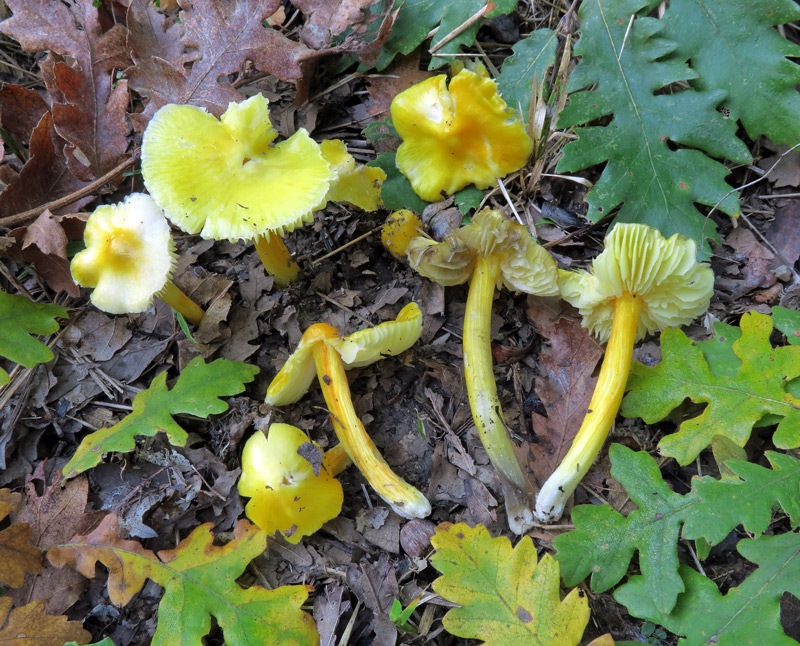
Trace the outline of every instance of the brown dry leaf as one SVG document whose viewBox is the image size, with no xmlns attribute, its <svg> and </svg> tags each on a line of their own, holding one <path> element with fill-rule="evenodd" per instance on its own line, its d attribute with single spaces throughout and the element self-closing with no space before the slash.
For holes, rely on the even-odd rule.
<svg viewBox="0 0 800 646">
<path fill-rule="evenodd" d="M 33 475 L 28 478 L 25 490 L 26 500 L 17 517 L 31 526 L 31 541 L 40 549 L 46 550 L 55 545 L 67 542 L 72 536 L 89 531 L 99 518 L 97 513 L 85 514 L 88 494 L 88 482 L 86 477 L 79 477 L 64 483 L 60 470 L 54 470 L 51 483 L 45 485 L 44 463 L 40 463 Z M 15 591 L 12 598 L 18 606 L 33 600 L 43 601 L 47 614 L 61 614 L 76 602 L 85 586 L 85 580 L 77 573 L 68 569 L 59 569 L 46 562 L 40 576 L 28 577 L 23 587 Z M 35 481 L 43 483 L 43 492 L 41 496 L 36 491 Z"/>
<path fill-rule="evenodd" d="M 130 7 L 128 22 L 129 30 L 128 44 L 131 49 L 134 66 L 126 70 L 131 88 L 150 99 L 143 118 L 149 119 L 158 107 L 168 103 L 186 103 L 200 106 L 217 115 L 221 114 L 231 101 L 239 101 L 242 97 L 223 77 L 240 71 L 246 60 L 252 61 L 256 68 L 283 80 L 300 78 L 303 74 L 300 62 L 312 52 L 302 44 L 292 41 L 276 30 L 262 24 L 281 5 L 280 0 L 243 0 L 239 1 L 183 0 L 179 3 L 182 9 L 180 27 L 143 0 L 135 0 Z M 187 64 L 192 64 L 187 74 L 184 69 Z"/>
<path fill-rule="evenodd" d="M 528 297 L 528 316 L 536 329 L 548 342 L 540 354 L 540 361 L 544 375 L 535 377 L 535 389 L 548 415 L 532 414 L 532 424 L 538 440 L 529 446 L 529 473 L 534 474 L 539 488 L 558 465 L 567 451 L 586 413 L 595 385 L 594 370 L 603 353 L 603 349 L 580 324 L 579 320 L 565 316 L 553 300 Z"/>
<path fill-rule="evenodd" d="M 30 141 L 29 158 L 16 178 L 0 194 L 0 217 L 28 210 L 57 199 L 84 188 L 87 183 L 78 179 L 69 171 L 64 154 L 65 143 L 53 130 L 53 121 L 51 113 L 45 113 L 33 131 Z M 69 205 L 70 212 L 76 211 L 91 198 L 87 198 Z"/>
<path fill-rule="evenodd" d="M 68 642 L 88 643 L 91 639 L 91 634 L 84 630 L 79 622 L 69 621 L 65 616 L 53 616 L 45 614 L 43 603 L 36 601 L 22 607 L 12 609 L 12 602 L 10 598 L 0 596 L 0 643 L 14 644 L 14 646 L 61 646 Z"/>
<path fill-rule="evenodd" d="M 298 0 L 292 3 L 307 16 L 306 23 L 300 33 L 300 38 L 310 47 L 317 50 L 323 49 L 329 45 L 332 37 L 344 33 L 347 29 L 367 22 L 370 7 L 381 3 L 381 0 Z"/>
<path fill-rule="evenodd" d="M 45 210 L 35 221 L 26 227 L 21 227 L 10 231 L 9 235 L 17 240 L 17 243 L 6 251 L 8 256 L 19 261 L 33 263 L 37 273 L 56 293 L 65 292 L 74 297 L 78 297 L 81 292 L 72 279 L 67 254 L 68 237 L 60 222 L 60 218 L 54 216 L 49 210 Z"/>
<path fill-rule="evenodd" d="M 390 563 L 388 553 L 381 553 L 375 565 L 363 561 L 359 564 L 351 564 L 347 570 L 347 584 L 364 605 L 373 612 L 373 629 L 375 633 L 375 643 L 382 644 L 395 644 L 397 639 L 397 628 L 389 619 L 389 611 L 395 598 L 399 598 L 399 589 L 393 568 Z"/>
<path fill-rule="evenodd" d="M 51 101 L 51 111 L 55 130 L 67 143 L 64 149 L 67 165 L 74 176 L 84 181 L 90 181 L 104 174 L 119 164 L 125 155 L 129 127 L 126 115 L 128 100 L 127 84 L 122 80 L 115 85 L 114 71 L 130 65 L 125 43 L 125 28 L 119 24 L 101 24 L 101 13 L 91 0 L 82 0 L 66 3 L 43 0 L 7 0 L 13 16 L 2 23 L 0 30 L 19 41 L 24 50 L 33 52 L 50 51 L 49 55 L 41 62 L 40 67 Z"/>
<path fill-rule="evenodd" d="M 0 584 L 16 587 L 22 586 L 27 572 L 35 574 L 41 572 L 41 552 L 30 543 L 31 527 L 25 522 L 15 522 L 11 526 L 0 532 Z M 21 499 L 20 495 L 12 492 L 8 489 L 0 489 L 0 521 L 18 509 Z"/>
<path fill-rule="evenodd" d="M 29 143 L 32 132 L 41 119 L 48 110 L 46 102 L 37 91 L 19 85 L 7 84 L 0 88 L 0 122 L 5 130 L 14 138 L 17 144 L 27 147 Z"/>
<path fill-rule="evenodd" d="M 738 228 L 729 235 L 724 243 L 746 258 L 742 269 L 744 293 L 757 288 L 767 288 L 773 286 L 776 282 L 776 277 L 770 270 L 770 264 L 774 257 L 771 251 L 759 242 L 749 229 Z"/>
<path fill-rule="evenodd" d="M 379 75 L 371 75 L 368 79 L 367 88 L 371 99 L 367 104 L 367 111 L 370 116 L 388 115 L 391 103 L 396 95 L 430 76 L 429 72 L 420 69 L 420 51 L 415 49 L 415 52 L 407 56 L 397 56 L 390 66 Z"/>
</svg>

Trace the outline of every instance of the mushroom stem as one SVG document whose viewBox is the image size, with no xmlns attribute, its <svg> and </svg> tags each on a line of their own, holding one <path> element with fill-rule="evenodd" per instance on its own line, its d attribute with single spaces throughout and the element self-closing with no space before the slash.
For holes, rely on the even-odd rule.
<svg viewBox="0 0 800 646">
<path fill-rule="evenodd" d="M 158 295 L 159 297 L 187 320 L 195 326 L 199 326 L 205 314 L 204 310 L 191 299 L 169 279 Z"/>
<path fill-rule="evenodd" d="M 283 240 L 277 233 L 266 234 L 255 237 L 255 248 L 268 274 L 274 276 L 275 282 L 279 287 L 286 287 L 297 280 L 299 272 L 299 266 L 292 258 L 291 254 Z"/>
<path fill-rule="evenodd" d="M 593 463 L 600 451 L 615 419 L 623 397 L 631 365 L 634 345 L 643 299 L 626 292 L 615 299 L 611 331 L 600 373 L 584 420 L 569 450 L 558 467 L 548 479 L 538 494 L 535 511 L 536 518 L 541 522 L 550 522 L 560 519 L 567 501 Z"/>
<path fill-rule="evenodd" d="M 352 464 L 352 461 L 341 443 L 329 449 L 323 454 L 323 466 L 332 476 L 337 476 Z"/>
<path fill-rule="evenodd" d="M 501 479 L 510 529 L 518 534 L 523 534 L 532 526 L 533 517 L 530 507 L 529 485 L 522 471 L 504 422 L 493 371 L 491 349 L 491 316 L 495 285 L 500 273 L 500 267 L 494 258 L 478 256 L 471 279 L 464 318 L 463 355 L 466 383 L 472 416 L 484 448 Z"/>
<path fill-rule="evenodd" d="M 383 458 L 358 417 L 354 408 L 343 361 L 337 350 L 323 341 L 315 344 L 313 352 L 318 377 L 326 403 L 330 412 L 335 431 L 346 452 L 379 496 L 390 505 L 397 514 L 406 518 L 421 518 L 430 514 L 432 508 L 424 495 L 393 472 Z M 311 338 L 318 335 L 320 339 L 338 338 L 338 332 L 332 326 L 325 324 L 315 324 L 304 333 Z"/>
</svg>

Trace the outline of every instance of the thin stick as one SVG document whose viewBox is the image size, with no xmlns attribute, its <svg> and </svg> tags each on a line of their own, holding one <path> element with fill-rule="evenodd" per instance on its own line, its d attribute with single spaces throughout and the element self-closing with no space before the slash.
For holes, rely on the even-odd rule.
<svg viewBox="0 0 800 646">
<path fill-rule="evenodd" d="M 433 54 L 467 29 L 473 24 L 479 20 L 487 13 L 495 8 L 494 3 L 489 2 L 460 25 L 447 34 L 435 45 L 430 48 L 429 53 Z"/>
<path fill-rule="evenodd" d="M 11 227 L 25 223 L 39 215 L 46 210 L 54 210 L 72 203 L 94 192 L 137 161 L 139 156 L 138 153 L 134 153 L 132 156 L 101 177 L 82 188 L 61 198 L 26 211 L 2 218 L 0 218 L 0 226 Z"/>
<path fill-rule="evenodd" d="M 310 261 L 313 266 L 337 254 L 351 246 L 367 238 L 381 229 L 383 225 L 379 225 L 371 230 L 351 240 L 330 252 L 316 259 Z"/>
</svg>

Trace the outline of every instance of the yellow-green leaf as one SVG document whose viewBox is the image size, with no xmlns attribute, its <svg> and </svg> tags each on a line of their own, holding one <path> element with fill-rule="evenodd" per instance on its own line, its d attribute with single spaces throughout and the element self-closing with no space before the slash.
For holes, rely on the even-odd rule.
<svg viewBox="0 0 800 646">
<path fill-rule="evenodd" d="M 65 308 L 50 304 L 34 302 L 24 296 L 8 294 L 0 290 L 0 355 L 28 368 L 52 360 L 54 354 L 46 345 L 34 338 L 31 334 L 50 334 L 56 332 L 59 326 L 55 318 L 67 318 L 68 313 Z M 9 382 L 9 375 L 0 367 L 0 386 Z"/>
<path fill-rule="evenodd" d="M 455 636 L 482 640 L 488 645 L 574 646 L 579 643 L 589 619 L 588 601 L 579 589 L 572 589 L 562 601 L 559 588 L 559 565 L 547 554 L 537 563 L 537 553 L 531 539 L 525 536 L 514 548 L 506 537 L 492 538 L 484 525 L 472 528 L 465 524 L 445 524 L 439 526 L 431 541 L 436 550 L 430 562 L 443 575 L 433 582 L 433 589 L 444 598 L 461 606 L 450 610 L 443 619 L 444 628 Z"/>
<path fill-rule="evenodd" d="M 220 359 L 206 364 L 201 357 L 196 357 L 184 369 L 172 389 L 167 389 L 165 371 L 158 375 L 147 389 L 137 394 L 133 402 L 133 412 L 113 426 L 99 430 L 84 437 L 75 454 L 63 469 L 64 478 L 70 478 L 95 466 L 100 462 L 103 452 L 127 452 L 134 449 L 136 436 L 152 436 L 163 430 L 173 445 L 184 446 L 188 434 L 171 416 L 179 414 L 188 414 L 203 418 L 224 412 L 229 405 L 220 398 L 241 393 L 247 384 L 253 380 L 258 368 L 242 362 Z"/>
<path fill-rule="evenodd" d="M 236 582 L 251 560 L 266 549 L 266 534 L 245 520 L 238 521 L 233 540 L 222 546 L 215 545 L 210 522 L 198 527 L 174 549 L 155 553 L 145 549 L 137 542 L 117 537 L 117 517 L 110 513 L 90 535 L 77 537 L 70 543 L 51 548 L 47 557 L 57 566 L 69 565 L 88 578 L 93 578 L 98 560 L 109 569 L 108 588 L 111 602 L 123 606 L 141 589 L 147 578 L 164 587 L 164 595 L 159 605 L 157 629 L 152 642 L 153 646 L 196 646 L 210 630 L 212 616 L 222 630 L 226 644 L 231 646 L 250 645 L 310 646 L 319 642 L 313 619 L 300 608 L 307 598 L 309 588 L 305 586 L 286 586 L 271 590 L 255 586 L 245 589 Z"/>
</svg>

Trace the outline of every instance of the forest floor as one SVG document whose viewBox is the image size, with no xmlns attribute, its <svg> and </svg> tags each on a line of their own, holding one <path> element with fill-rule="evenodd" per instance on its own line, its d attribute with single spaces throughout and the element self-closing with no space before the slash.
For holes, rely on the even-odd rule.
<svg viewBox="0 0 800 646">
<path fill-rule="evenodd" d="M 442 522 L 484 523 L 494 536 L 511 535 L 505 518 L 500 485 L 479 442 L 469 410 L 463 378 L 461 336 L 467 288 L 434 285 L 388 254 L 380 243 L 379 228 L 387 215 L 331 204 L 286 239 L 302 268 L 299 281 L 281 290 L 265 272 L 251 244 L 215 242 L 177 234 L 179 262 L 174 281 L 209 311 L 205 321 L 188 339 L 163 302 L 141 315 L 111 316 L 91 307 L 85 290 L 76 295 L 55 292 L 20 260 L 3 259 L 1 286 L 7 291 L 29 294 L 70 307 L 70 319 L 53 345 L 55 361 L 14 375 L 13 390 L 0 411 L 0 485 L 36 498 L 50 489 L 84 533 L 101 514 L 115 512 L 125 533 L 152 550 L 168 549 L 201 523 L 212 521 L 216 532 L 228 533 L 245 511 L 236 490 L 242 444 L 251 434 L 277 421 L 295 424 L 323 447 L 337 443 L 322 395 L 316 386 L 296 405 L 272 409 L 263 403 L 265 389 L 309 325 L 324 321 L 347 333 L 394 318 L 403 304 L 417 300 L 426 316 L 422 338 L 410 351 L 349 373 L 357 412 L 391 467 L 429 497 L 434 509 L 429 519 L 407 521 L 390 512 L 353 467 L 341 474 L 345 494 L 342 514 L 296 546 L 275 537 L 242 579 L 271 587 L 301 583 L 314 587 L 309 604 L 324 644 L 464 643 L 443 631 L 441 619 L 449 604 L 432 594 L 412 617 L 419 634 L 401 633 L 387 617 L 394 598 L 406 604 L 428 591 L 437 574 L 428 561 L 432 528 Z M 576 423 L 587 399 L 602 349 L 580 326 L 577 312 L 558 302 L 501 291 L 496 294 L 492 322 L 495 374 L 504 414 L 536 489 L 555 466 L 539 446 L 560 425 Z M 710 262 L 718 278 L 709 313 L 686 330 L 693 339 L 708 338 L 714 320 L 735 324 L 748 309 L 768 313 L 774 304 L 797 308 L 800 295 L 795 267 L 800 254 L 800 200 L 776 195 L 798 191 L 797 159 L 741 192 L 743 214 L 737 221 L 712 213 L 721 235 Z M 261 371 L 243 394 L 229 398 L 229 411 L 206 420 L 180 417 L 190 439 L 185 447 L 172 446 L 162 434 L 141 441 L 134 454 L 113 454 L 63 490 L 57 475 L 86 432 L 114 424 L 130 411 L 133 397 L 166 369 L 171 380 L 195 356 L 246 361 Z M 362 163 L 379 153 L 361 132 L 369 121 L 384 117 L 392 94 L 426 76 L 417 57 L 400 61 L 389 80 L 368 78 L 323 59 L 309 83 L 308 100 L 297 105 L 295 84 L 256 74 L 235 86 L 246 95 L 266 93 L 281 132 L 304 125 L 316 139 L 340 137 Z M 110 604 L 101 568 L 92 581 L 50 568 L 11 594 L 18 604 L 45 598 L 49 612 L 81 620 L 94 637 L 110 636 L 117 646 L 149 643 L 161 588 L 150 584 L 122 609 Z M 607 222 L 586 223 L 583 186 L 547 176 L 534 191 L 515 177 L 507 185 L 517 208 L 538 223 L 535 233 L 564 266 L 583 267 L 600 251 Z M 494 62 L 501 61 L 520 34 L 542 25 L 557 26 L 564 8 L 534 12 L 523 2 L 515 15 L 482 28 L 478 41 Z M 594 594 L 585 586 L 593 615 L 585 640 L 608 632 L 616 639 L 642 640 L 642 621 L 629 616 L 610 594 Z M 45 93 L 47 86 L 37 66 L 43 55 L 22 51 L 14 39 L 2 35 L 1 80 Z M 619 510 L 630 504 L 610 474 L 606 451 L 576 493 L 575 503 L 609 502 Z M 737 584 L 752 567 L 731 547 L 722 545 L 705 564 L 706 572 L 723 588 Z M 610 440 L 653 453 L 660 436 L 673 423 L 650 426 L 620 417 Z M 136 173 L 100 197 L 81 200 L 58 213 L 84 212 L 144 188 Z M 693 474 L 715 472 L 714 461 L 703 457 L 687 467 L 666 463 L 663 476 L 677 491 L 685 491 Z M 746 186 L 771 165 L 772 152 L 751 141 L 756 164 L 732 170 L 731 186 Z M 567 514 L 563 525 L 532 530 L 539 552 L 550 550 L 553 538 L 570 527 Z M 657 338 L 638 345 L 636 359 L 651 364 L 660 358 Z M 495 189 L 484 204 L 506 210 L 507 199 Z M 567 385 L 555 386 L 557 368 L 567 365 Z M 127 137 L 132 149 L 141 142 L 135 129 Z M 786 625 L 787 633 L 800 639 L 800 626 Z M 461 217 L 445 208 L 438 218 Z M 675 644 L 670 637 L 649 643 Z"/>
</svg>

